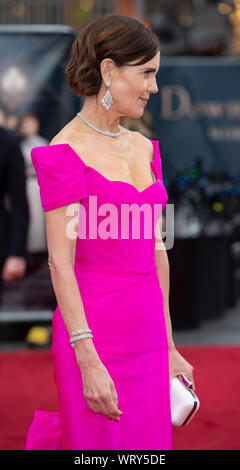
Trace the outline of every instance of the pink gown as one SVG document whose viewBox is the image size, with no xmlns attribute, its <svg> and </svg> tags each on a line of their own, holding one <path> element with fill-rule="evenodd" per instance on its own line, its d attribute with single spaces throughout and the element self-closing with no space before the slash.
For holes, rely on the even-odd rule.
<svg viewBox="0 0 240 470">
<path fill-rule="evenodd" d="M 53 315 L 53 337 L 51 351 L 59 400 L 59 412 L 53 412 L 36 410 L 27 435 L 26 449 L 81 450 L 168 450 L 172 448 L 172 430 L 170 408 L 168 348 L 162 293 L 157 273 L 154 251 L 155 236 L 154 228 L 168 200 L 167 191 L 163 184 L 161 159 L 158 141 L 152 140 L 154 155 L 150 165 L 156 181 L 141 192 L 129 183 L 109 180 L 96 170 L 85 163 L 68 143 L 33 148 L 32 159 L 37 175 L 42 205 L 45 212 L 74 202 L 79 209 L 78 217 L 79 223 L 76 241 L 75 272 L 88 324 L 93 333 L 93 342 L 99 356 L 114 382 L 122 414 L 118 423 L 92 410 L 84 397 L 80 370 L 77 364 L 74 350 L 69 341 L 69 336 L 58 305 Z M 158 206 L 155 217 L 148 218 L 148 223 L 144 224 L 144 217 L 129 217 L 129 234 L 125 215 L 121 217 L 121 204 L 147 206 L 148 215 Z M 152 234 L 144 233 L 144 225 L 152 228 Z M 139 227 L 139 235 L 133 236 L 133 230 Z M 113 215 L 110 224 L 109 209 Z"/>
</svg>

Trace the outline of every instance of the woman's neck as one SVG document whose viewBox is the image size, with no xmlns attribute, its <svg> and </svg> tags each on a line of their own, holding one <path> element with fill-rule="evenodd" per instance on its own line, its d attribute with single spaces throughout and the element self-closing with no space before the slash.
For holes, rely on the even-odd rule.
<svg viewBox="0 0 240 470">
<path fill-rule="evenodd" d="M 106 111 L 101 104 L 100 99 L 98 100 L 95 96 L 85 97 L 84 104 L 80 112 L 88 121 L 96 127 L 102 130 L 112 132 L 119 132 L 119 122 L 120 116 L 114 110 L 114 108 Z"/>
</svg>

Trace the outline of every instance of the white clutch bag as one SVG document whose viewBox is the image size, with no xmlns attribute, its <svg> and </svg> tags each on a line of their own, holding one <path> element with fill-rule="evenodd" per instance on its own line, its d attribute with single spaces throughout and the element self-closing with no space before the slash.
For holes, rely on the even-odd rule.
<svg viewBox="0 0 240 470">
<path fill-rule="evenodd" d="M 173 378 L 171 384 L 170 393 L 171 415 L 172 424 L 179 427 L 188 424 L 195 414 L 199 408 L 200 403 L 198 398 L 192 389 L 192 383 L 183 375 L 185 374 L 181 374 Z"/>
</svg>

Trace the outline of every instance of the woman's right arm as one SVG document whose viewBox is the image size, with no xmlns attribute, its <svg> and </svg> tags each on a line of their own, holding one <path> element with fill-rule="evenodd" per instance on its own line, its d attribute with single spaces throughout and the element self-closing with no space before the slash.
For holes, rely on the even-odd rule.
<svg viewBox="0 0 240 470">
<path fill-rule="evenodd" d="M 86 317 L 82 300 L 74 270 L 75 264 L 76 239 L 69 238 L 67 234 L 67 225 L 70 219 L 66 214 L 68 206 L 63 206 L 58 208 L 45 212 L 47 242 L 48 250 L 48 259 L 52 283 L 59 308 L 64 322 L 70 336 L 72 331 L 85 328 L 89 328 Z M 122 413 L 117 407 L 117 393 L 113 382 L 107 370 L 101 361 L 94 346 L 92 338 L 85 338 L 76 341 L 74 349 L 76 357 L 82 376 L 84 395 L 91 409 L 97 413 L 107 414 L 107 416 L 119 421 L 119 417 Z"/>
</svg>

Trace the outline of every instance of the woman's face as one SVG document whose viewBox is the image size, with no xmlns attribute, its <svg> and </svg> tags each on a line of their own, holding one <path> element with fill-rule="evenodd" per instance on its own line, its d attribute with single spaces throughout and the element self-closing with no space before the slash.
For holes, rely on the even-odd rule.
<svg viewBox="0 0 240 470">
<path fill-rule="evenodd" d="M 133 66 L 127 65 L 117 68 L 115 65 L 112 71 L 110 90 L 114 101 L 112 108 L 112 111 L 116 111 L 119 116 L 127 116 L 133 118 L 137 118 L 141 117 L 146 106 L 151 93 L 157 93 L 158 89 L 156 81 L 156 77 L 160 64 L 160 52 L 158 52 L 156 56 L 144 64 Z M 138 59 L 135 63 L 139 61 Z"/>
<path fill-rule="evenodd" d="M 19 131 L 21 137 L 25 138 L 29 138 L 33 136 L 37 135 L 39 126 L 38 123 L 38 121 L 34 118 L 30 116 L 27 116 L 22 119 L 22 120 Z"/>
</svg>

